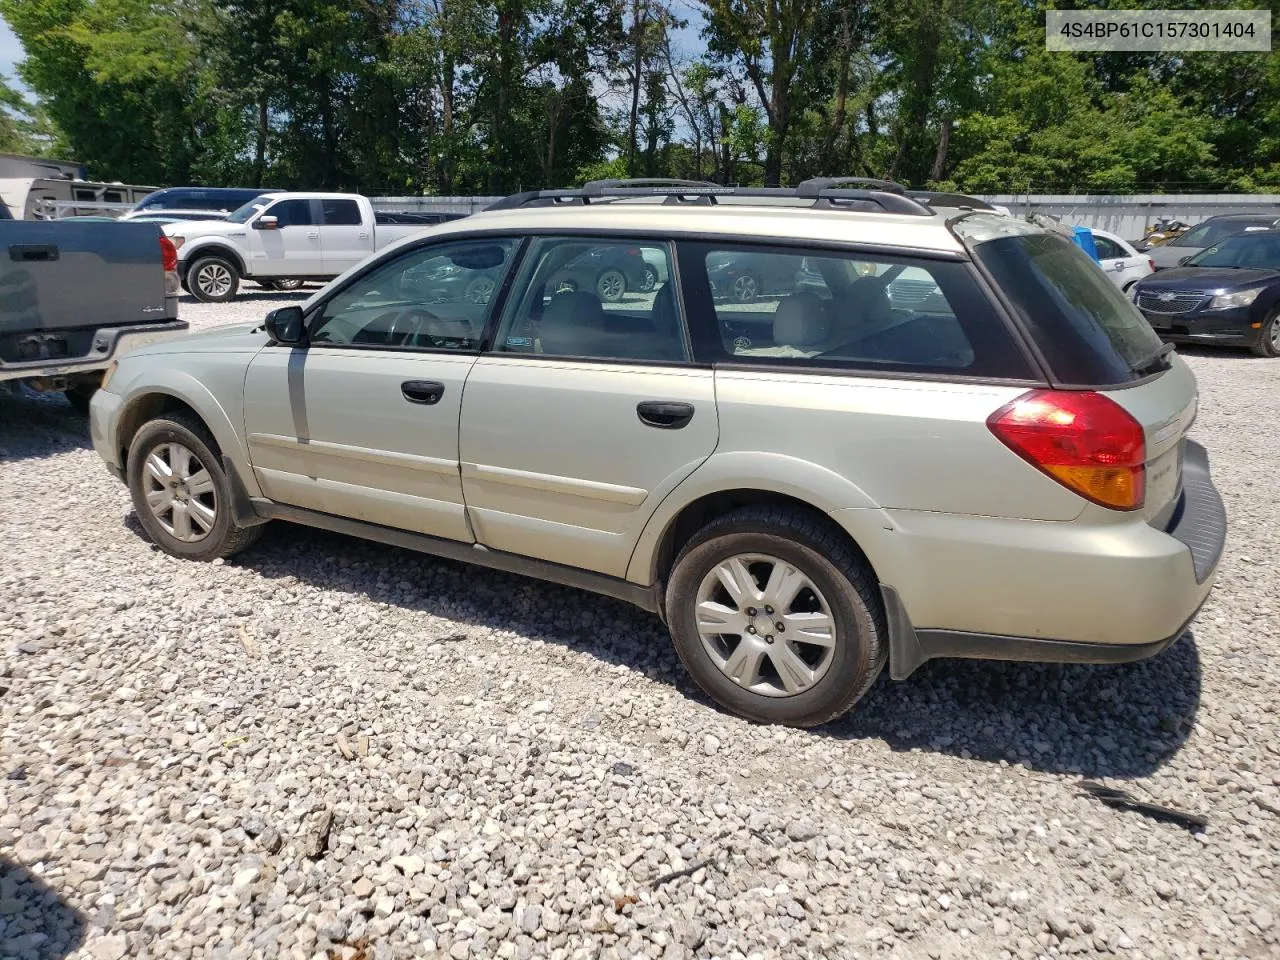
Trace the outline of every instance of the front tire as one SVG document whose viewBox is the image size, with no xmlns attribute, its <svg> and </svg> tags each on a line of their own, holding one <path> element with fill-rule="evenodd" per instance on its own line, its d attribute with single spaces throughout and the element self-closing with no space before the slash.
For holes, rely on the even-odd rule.
<svg viewBox="0 0 1280 960">
<path fill-rule="evenodd" d="M 195 297 L 203 302 L 227 302 L 235 297 L 239 289 L 240 275 L 237 266 L 224 256 L 210 255 L 195 259 L 187 273 L 187 287 Z"/>
<path fill-rule="evenodd" d="M 127 459 L 127 482 L 138 519 L 150 539 L 165 552 L 184 559 L 209 561 L 237 553 L 252 544 L 261 533 L 261 526 L 237 527 L 233 521 L 230 485 L 219 458 L 215 441 L 201 422 L 185 414 L 175 413 L 145 423 L 132 440 Z"/>
<path fill-rule="evenodd" d="M 1280 308 L 1275 308 L 1263 323 L 1257 341 L 1252 348 L 1252 352 L 1257 356 L 1269 358 L 1280 357 Z"/>
<path fill-rule="evenodd" d="M 677 653 L 701 689 L 728 710 L 755 721 L 806 727 L 822 724 L 845 713 L 868 690 L 884 665 L 887 651 L 885 620 L 873 573 L 845 538 L 825 519 L 803 511 L 777 507 L 747 507 L 718 518 L 699 531 L 680 552 L 666 587 L 666 612 Z"/>
<path fill-rule="evenodd" d="M 750 273 L 743 273 L 734 279 L 732 285 L 732 297 L 739 302 L 751 302 L 759 296 L 761 291 L 761 283 L 755 275 Z"/>
</svg>

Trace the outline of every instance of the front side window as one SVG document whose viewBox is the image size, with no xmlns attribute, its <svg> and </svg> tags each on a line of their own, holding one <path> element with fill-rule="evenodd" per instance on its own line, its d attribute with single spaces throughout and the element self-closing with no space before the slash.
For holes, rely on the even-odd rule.
<svg viewBox="0 0 1280 960">
<path fill-rule="evenodd" d="M 512 239 L 461 241 L 420 247 L 384 263 L 356 279 L 326 302 L 311 326 L 310 343 L 323 346 L 354 346 L 406 350 L 478 351 L 489 316 L 493 297 L 509 269 L 517 244 Z"/>
<path fill-rule="evenodd" d="M 312 206 L 310 200 L 296 199 L 279 201 L 264 212 L 266 216 L 273 216 L 277 218 L 279 228 L 284 228 L 292 226 L 313 226 Z"/>
<path fill-rule="evenodd" d="M 495 341 L 494 352 L 626 361 L 674 362 L 688 359 L 674 288 L 669 245 L 663 242 L 580 238 L 537 238 L 532 243 Z"/>
<path fill-rule="evenodd" d="M 359 226 L 362 222 L 359 207 L 355 200 L 327 199 L 322 201 L 323 224 L 327 226 Z"/>
<path fill-rule="evenodd" d="M 922 372 L 1027 379 L 1031 371 L 1002 321 L 990 308 L 962 263 L 778 248 L 731 248 L 702 243 L 682 245 L 681 262 L 694 275 L 704 270 L 715 319 L 715 335 L 699 342 L 699 360 L 863 369 L 887 372 Z"/>
</svg>

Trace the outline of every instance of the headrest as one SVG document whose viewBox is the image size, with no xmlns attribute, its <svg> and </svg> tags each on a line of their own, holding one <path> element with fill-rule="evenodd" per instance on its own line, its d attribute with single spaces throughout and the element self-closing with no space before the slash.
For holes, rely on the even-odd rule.
<svg viewBox="0 0 1280 960">
<path fill-rule="evenodd" d="M 585 291 L 568 291 L 555 294 L 544 310 L 539 327 L 539 338 L 543 354 L 570 356 L 589 355 L 594 352 L 594 345 L 603 331 L 604 317 L 602 306 L 594 295 Z"/>
<path fill-rule="evenodd" d="M 887 292 L 887 284 L 878 277 L 861 277 L 849 285 L 847 297 L 855 316 L 865 322 L 882 322 L 892 317 L 892 305 Z"/>
<path fill-rule="evenodd" d="M 809 347 L 825 341 L 830 330 L 823 301 L 813 293 L 798 292 L 781 299 L 773 318 L 773 340 L 776 345 L 786 345 L 796 347 Z"/>
<path fill-rule="evenodd" d="M 661 334 L 672 336 L 679 336 L 679 321 L 676 309 L 673 291 L 671 283 L 664 283 L 655 294 L 652 311 L 652 322 L 655 330 Z"/>
</svg>

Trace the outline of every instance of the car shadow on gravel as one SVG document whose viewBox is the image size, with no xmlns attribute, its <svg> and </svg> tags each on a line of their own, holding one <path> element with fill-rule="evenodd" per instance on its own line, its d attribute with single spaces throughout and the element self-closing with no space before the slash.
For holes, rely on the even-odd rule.
<svg viewBox="0 0 1280 960">
<path fill-rule="evenodd" d="M 1092 777 L 1136 778 L 1150 775 L 1180 750 L 1194 724 L 1201 697 L 1201 665 L 1194 634 L 1190 632 L 1155 658 L 1124 665 L 1069 665 L 957 660 L 931 660 L 905 681 L 895 682 L 883 677 L 852 713 L 818 731 L 842 739 L 880 739 L 896 751 L 924 750 L 990 762 L 1005 762 L 1044 772 Z"/>
<path fill-rule="evenodd" d="M 43 960 L 58 960 L 69 955 L 81 946 L 85 938 L 86 921 L 83 915 L 68 903 L 40 877 L 7 856 L 0 853 L 0 957 L 37 957 Z"/>
<path fill-rule="evenodd" d="M 942 660 L 928 662 L 907 680 L 894 683 L 885 674 L 848 716 L 811 732 L 813 737 L 880 740 L 897 751 L 925 750 L 986 762 L 1006 762 L 1057 774 L 1126 778 L 1149 775 L 1180 749 L 1194 723 L 1201 694 L 1201 667 L 1194 636 L 1189 634 L 1155 658 L 1133 664 L 1093 666 Z M 276 522 L 257 545 L 231 561 L 271 579 L 293 576 L 319 589 L 365 595 L 374 601 L 447 618 L 457 623 L 514 632 L 626 666 L 705 705 L 713 706 L 686 674 L 659 619 L 622 602 L 542 582 L 294 525 Z M 125 522 L 141 539 L 147 539 L 131 513 Z"/>
<path fill-rule="evenodd" d="M 0 463 L 35 459 L 91 448 L 87 417 L 73 409 L 61 394 L 39 394 L 11 384 L 0 384 Z"/>
</svg>

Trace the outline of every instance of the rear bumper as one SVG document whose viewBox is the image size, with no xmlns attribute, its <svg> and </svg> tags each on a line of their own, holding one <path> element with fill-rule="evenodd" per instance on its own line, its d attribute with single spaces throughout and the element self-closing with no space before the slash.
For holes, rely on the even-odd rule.
<svg viewBox="0 0 1280 960">
<path fill-rule="evenodd" d="M 103 327 L 93 332 L 93 339 L 88 353 L 82 356 L 55 360 L 48 359 L 16 363 L 0 363 L 0 381 L 18 379 L 45 379 L 72 376 L 106 369 L 116 358 L 132 349 L 185 334 L 189 326 L 186 321 L 174 319 L 162 322 L 115 327 Z"/>
<path fill-rule="evenodd" d="M 1090 663 L 1126 662 L 1154 655 L 1179 638 L 1209 595 L 1225 542 L 1226 520 L 1223 504 L 1210 478 L 1207 453 L 1198 443 L 1187 442 L 1181 495 L 1168 526 L 1161 531 L 1139 517 L 1099 510 L 1067 523 L 886 511 L 894 528 L 868 540 L 869 525 L 861 527 L 862 543 L 882 582 L 890 635 L 891 675 L 901 679 L 930 658 L 943 657 Z"/>
</svg>

